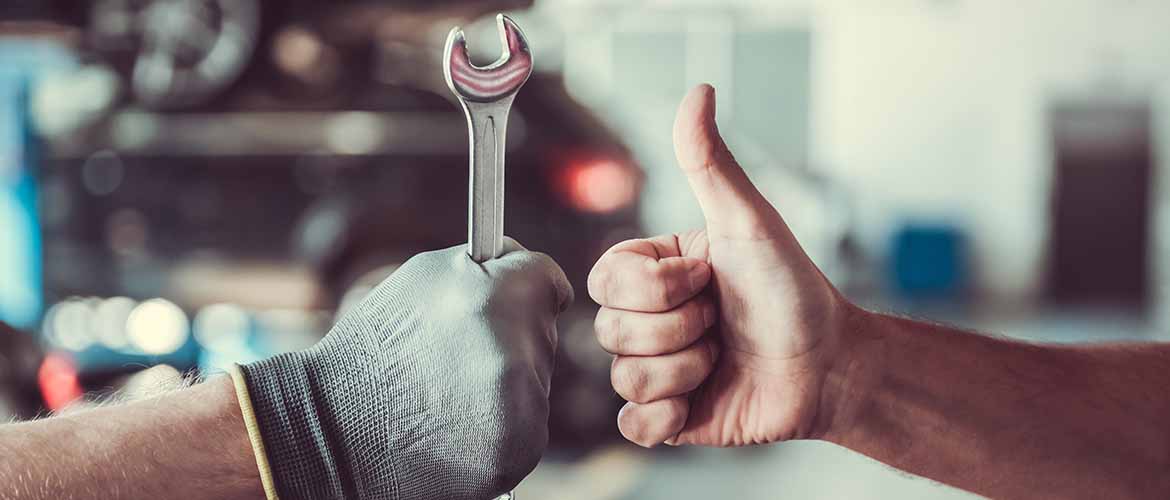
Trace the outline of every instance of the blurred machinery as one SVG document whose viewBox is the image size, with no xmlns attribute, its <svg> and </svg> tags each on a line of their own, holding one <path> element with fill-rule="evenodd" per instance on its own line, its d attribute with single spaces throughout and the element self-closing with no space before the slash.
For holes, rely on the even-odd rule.
<svg viewBox="0 0 1170 500">
<path fill-rule="evenodd" d="M 352 2 L 330 3 L 241 0 L 97 0 L 65 3 L 53 19 L 78 31 L 62 42 L 75 49 L 77 67 L 39 80 L 30 106 L 39 118 L 46 155 L 37 172 L 46 311 L 40 327 L 51 347 L 70 354 L 86 388 L 99 388 L 130 370 L 163 362 L 179 368 L 222 366 L 308 345 L 326 331 L 334 316 L 414 253 L 461 243 L 466 235 L 467 149 L 463 118 L 443 87 L 439 53 L 446 29 L 525 2 L 443 3 Z M 513 106 L 509 139 L 507 234 L 556 258 L 578 289 L 576 308 L 565 315 L 553 402 L 554 442 L 587 445 L 612 432 L 616 400 L 608 385 L 608 360 L 591 339 L 592 305 L 583 287 L 591 264 L 611 243 L 640 233 L 636 207 L 643 175 L 622 143 L 565 91 L 559 74 L 535 73 Z"/>
</svg>

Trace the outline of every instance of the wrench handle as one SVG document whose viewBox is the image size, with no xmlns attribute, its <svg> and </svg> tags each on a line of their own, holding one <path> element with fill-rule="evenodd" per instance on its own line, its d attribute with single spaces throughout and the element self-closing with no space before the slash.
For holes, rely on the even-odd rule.
<svg viewBox="0 0 1170 500">
<path fill-rule="evenodd" d="M 468 227 L 469 256 L 478 263 L 498 257 L 503 251 L 504 188 L 505 174 L 505 145 L 508 114 L 512 100 L 512 96 L 498 101 L 484 103 L 471 101 L 462 101 L 468 123 L 470 163 L 469 168 Z"/>
</svg>

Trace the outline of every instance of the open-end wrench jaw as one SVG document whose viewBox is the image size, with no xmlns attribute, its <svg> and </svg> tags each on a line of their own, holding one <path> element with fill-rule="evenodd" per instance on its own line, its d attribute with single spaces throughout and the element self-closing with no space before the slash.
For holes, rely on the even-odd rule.
<svg viewBox="0 0 1170 500">
<path fill-rule="evenodd" d="M 497 25 L 504 51 L 498 60 L 485 67 L 477 67 L 470 62 L 463 31 L 458 27 L 453 28 L 448 37 L 444 53 L 444 73 L 448 85 L 457 98 L 467 118 L 469 143 L 468 253 L 475 262 L 483 262 L 498 256 L 503 252 L 504 218 L 505 144 L 508 116 L 513 99 L 532 72 L 532 57 L 526 40 L 514 22 L 501 14 L 496 17 Z"/>
<path fill-rule="evenodd" d="M 513 20 L 502 14 L 497 14 L 496 21 L 503 51 L 499 59 L 484 67 L 475 66 L 470 60 L 463 31 L 460 27 L 453 28 L 448 36 L 444 52 L 444 74 L 449 88 L 460 98 L 467 101 L 482 102 L 494 102 L 514 95 L 530 76 L 533 67 L 532 56 L 525 37 Z"/>
</svg>

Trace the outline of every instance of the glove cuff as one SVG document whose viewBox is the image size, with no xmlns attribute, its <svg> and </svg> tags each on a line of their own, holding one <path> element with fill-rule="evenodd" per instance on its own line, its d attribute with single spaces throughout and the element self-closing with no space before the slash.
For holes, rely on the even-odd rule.
<svg viewBox="0 0 1170 500">
<path fill-rule="evenodd" d="M 317 381 L 311 370 L 307 353 L 295 351 L 239 367 L 250 397 L 251 404 L 273 481 L 275 492 L 285 499 L 350 498 L 344 487 L 343 472 L 335 455 L 337 441 L 326 432 L 332 428 L 317 410 L 316 404 L 322 400 L 316 393 Z"/>
<path fill-rule="evenodd" d="M 268 500 L 279 500 L 274 483 L 272 471 L 269 465 L 263 442 L 256 419 L 245 379 L 239 365 L 233 364 L 229 367 L 228 372 L 232 380 L 240 409 L 252 448 L 265 495 Z"/>
</svg>

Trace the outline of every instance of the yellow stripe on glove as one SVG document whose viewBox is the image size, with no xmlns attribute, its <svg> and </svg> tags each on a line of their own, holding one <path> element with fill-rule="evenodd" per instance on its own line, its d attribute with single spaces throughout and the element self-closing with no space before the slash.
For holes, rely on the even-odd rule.
<svg viewBox="0 0 1170 500">
<path fill-rule="evenodd" d="M 263 441 L 260 433 L 244 376 L 239 365 L 232 364 L 228 371 L 232 379 L 246 429 L 251 443 L 264 491 L 268 500 L 278 500 L 272 472 L 268 462 Z"/>
</svg>

